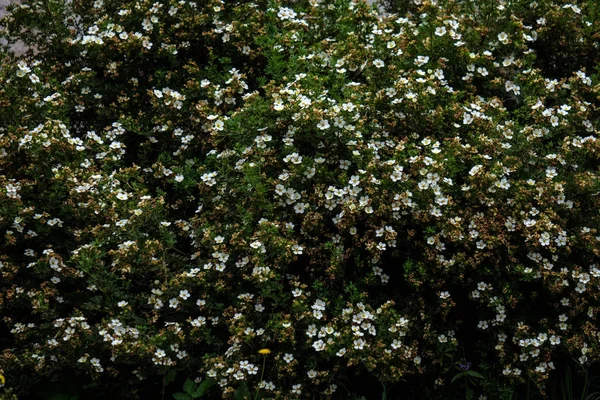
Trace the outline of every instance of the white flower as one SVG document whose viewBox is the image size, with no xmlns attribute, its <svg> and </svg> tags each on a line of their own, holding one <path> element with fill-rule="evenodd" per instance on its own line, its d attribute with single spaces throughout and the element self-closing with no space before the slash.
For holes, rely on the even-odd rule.
<svg viewBox="0 0 600 400">
<path fill-rule="evenodd" d="M 437 29 L 436 27 L 435 33 L 436 35 L 441 37 L 442 36 L 446 33 L 446 28 L 444 27 L 438 27 Z"/>
<path fill-rule="evenodd" d="M 224 127 L 224 122 L 221 120 L 217 120 L 214 124 L 213 126 L 215 130 L 220 131 L 222 131 Z"/>
<path fill-rule="evenodd" d="M 297 14 L 296 13 L 295 11 L 289 8 L 285 7 L 280 7 L 280 8 L 277 15 L 281 20 L 286 20 L 295 18 Z"/>
<path fill-rule="evenodd" d="M 559 314 L 559 320 L 560 322 L 564 322 L 568 320 L 568 318 L 565 314 L 561 314 L 560 316 Z M 568 303 L 567 304 L 568 306 Z"/>
<path fill-rule="evenodd" d="M 547 232 L 543 232 L 540 236 L 540 237 L 539 241 L 542 246 L 548 246 L 550 243 L 550 234 Z"/>
<path fill-rule="evenodd" d="M 120 200 L 127 200 L 128 198 L 128 194 L 124 192 L 119 192 L 116 197 Z"/>
<path fill-rule="evenodd" d="M 301 384 L 297 384 L 292 386 L 292 391 L 290 391 L 294 394 L 300 395 L 302 393 L 301 388 L 302 385 Z"/>
<path fill-rule="evenodd" d="M 298 214 L 302 214 L 308 207 L 309 206 L 308 203 L 297 203 L 294 207 L 294 211 Z"/>
<path fill-rule="evenodd" d="M 23 62 L 22 60 L 18 62 L 17 65 L 19 69 L 16 74 L 17 74 L 18 77 L 22 77 L 26 75 L 27 73 L 31 72 L 31 70 L 24 61 Z"/>
<path fill-rule="evenodd" d="M 417 66 L 421 66 L 425 64 L 429 61 L 429 57 L 427 56 L 417 56 L 417 58 L 415 58 L 414 62 Z"/>
<path fill-rule="evenodd" d="M 326 120 L 321 120 L 317 125 L 318 128 L 322 130 L 328 129 L 330 126 L 329 122 Z"/>
<path fill-rule="evenodd" d="M 380 68 L 381 68 L 386 64 L 380 59 L 375 59 L 373 63 L 375 67 Z"/>
<path fill-rule="evenodd" d="M 283 102 L 280 98 L 276 98 L 274 102 L 274 109 L 277 111 L 282 111 L 284 108 Z"/>
<path fill-rule="evenodd" d="M 315 310 L 325 310 L 326 308 L 326 304 L 323 300 L 319 299 L 317 299 L 311 308 Z"/>
<path fill-rule="evenodd" d="M 299 104 L 302 109 L 304 109 L 310 106 L 312 103 L 311 99 L 303 95 L 304 96 L 301 96 L 300 104 Z"/>
<path fill-rule="evenodd" d="M 124 307 L 129 303 L 126 301 L 120 301 L 118 304 L 118 306 L 122 308 L 123 307 Z"/>
<path fill-rule="evenodd" d="M 297 164 L 301 164 L 302 162 L 303 157 L 297 153 L 293 153 L 288 155 L 283 159 L 284 162 L 289 163 Z"/>
<path fill-rule="evenodd" d="M 96 358 L 92 358 L 90 361 L 90 362 L 98 372 L 102 372 L 105 370 L 101 367 L 100 360 Z"/>
<path fill-rule="evenodd" d="M 361 337 L 360 339 L 354 340 L 354 349 L 360 350 L 364 349 L 365 344 L 366 344 L 364 340 Z"/>
<path fill-rule="evenodd" d="M 190 296 L 190 294 L 188 290 L 181 290 L 179 293 L 179 297 L 183 299 L 184 300 L 188 299 Z"/>
<path fill-rule="evenodd" d="M 472 167 L 470 171 L 469 170 L 469 175 L 473 176 L 480 172 L 483 167 L 483 165 L 477 165 L 473 167 Z"/>
<path fill-rule="evenodd" d="M 211 186 L 215 185 L 216 184 L 216 180 L 214 178 L 216 177 L 217 173 L 218 172 L 211 172 L 209 173 L 204 173 L 201 177 L 202 180 L 206 185 Z"/>
<path fill-rule="evenodd" d="M 289 353 L 286 353 L 283 358 L 286 363 L 291 363 L 294 359 L 293 355 Z"/>
<path fill-rule="evenodd" d="M 315 342 L 314 342 L 312 346 L 317 351 L 321 351 L 325 349 L 325 342 L 324 344 L 323 340 L 319 340 Z"/>
<path fill-rule="evenodd" d="M 349 102 L 345 102 L 347 103 L 342 104 L 342 109 L 345 111 L 352 112 L 356 107 L 353 103 Z"/>
</svg>

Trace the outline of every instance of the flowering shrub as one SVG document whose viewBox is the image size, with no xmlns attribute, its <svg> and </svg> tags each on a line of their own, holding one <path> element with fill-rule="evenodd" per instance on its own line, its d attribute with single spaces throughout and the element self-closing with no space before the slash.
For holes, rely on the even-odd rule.
<svg viewBox="0 0 600 400">
<path fill-rule="evenodd" d="M 470 395 L 499 399 L 499 388 L 518 388 L 530 381 L 541 396 L 549 395 L 547 383 L 569 356 L 590 367 L 600 358 L 600 337 L 596 315 L 600 310 L 600 195 L 598 126 L 600 86 L 597 54 L 600 28 L 600 8 L 593 0 L 571 4 L 561 0 L 456 2 L 443 0 L 415 2 L 411 13 L 382 15 L 362 1 L 197 1 L 33 0 L 17 7 L 2 21 L 8 41 L 20 39 L 33 49 L 20 58 L 3 51 L 0 74 L 0 311 L 1 371 L 17 394 L 31 393 L 41 382 L 77 382 L 85 396 L 141 398 L 164 388 L 167 372 L 217 383 L 205 392 L 213 398 L 243 398 L 243 391 L 265 398 L 345 398 L 364 389 L 364 382 L 395 383 L 424 397 L 449 398 L 440 385 L 449 385 L 459 366 L 480 370 L 483 379 Z M 558 54 L 545 54 L 559 35 Z"/>
</svg>

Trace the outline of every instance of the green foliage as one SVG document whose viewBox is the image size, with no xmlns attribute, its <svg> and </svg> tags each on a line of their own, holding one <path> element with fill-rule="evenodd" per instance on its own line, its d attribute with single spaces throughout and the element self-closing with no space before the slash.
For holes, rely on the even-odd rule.
<svg viewBox="0 0 600 400">
<path fill-rule="evenodd" d="M 173 398 L 176 400 L 189 400 L 203 397 L 210 387 L 214 385 L 215 381 L 208 379 L 197 384 L 193 380 L 187 379 L 184 384 L 183 387 L 184 392 L 178 392 L 173 394 Z"/>
<path fill-rule="evenodd" d="M 598 125 L 600 118 L 600 6 L 592 0 L 572 4 L 561 0 L 461 1 L 457 0 L 387 1 L 391 15 L 382 15 L 363 1 L 203 1 L 29 0 L 0 22 L 8 43 L 0 52 L 0 370 L 6 380 L 5 396 L 106 399 L 111 397 L 148 398 L 280 399 L 378 397 L 521 399 L 598 397 L 592 384 L 600 358 L 599 306 L 600 183 Z M 32 49 L 22 56 L 11 54 L 8 45 L 20 39 Z M 456 371 L 457 360 L 468 358 L 478 368 Z M 586 368 L 574 375 L 565 360 L 572 358 Z"/>
</svg>

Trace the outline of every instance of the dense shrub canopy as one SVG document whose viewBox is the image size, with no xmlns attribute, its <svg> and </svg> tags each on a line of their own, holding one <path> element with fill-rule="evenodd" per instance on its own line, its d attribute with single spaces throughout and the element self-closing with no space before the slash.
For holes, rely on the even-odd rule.
<svg viewBox="0 0 600 400">
<path fill-rule="evenodd" d="M 396 14 L 381 15 L 363 1 L 200 1 L 29 0 L 1 22 L 9 41 L 20 39 L 33 49 L 21 57 L 1 52 L 0 94 L 0 371 L 17 394 L 32 393 L 44 384 L 76 386 L 87 398 L 115 396 L 148 397 L 147 387 L 161 388 L 166 372 L 218 383 L 206 393 L 214 398 L 231 398 L 247 388 L 265 398 L 347 398 L 372 382 L 394 383 L 422 398 L 450 398 L 438 386 L 449 385 L 460 364 L 468 363 L 484 377 L 472 394 L 500 399 L 498 388 L 516 388 L 529 381 L 540 395 L 549 394 L 548 378 L 571 357 L 587 367 L 599 360 L 600 219 L 599 64 L 600 7 L 593 1 L 418 1 Z"/>
</svg>

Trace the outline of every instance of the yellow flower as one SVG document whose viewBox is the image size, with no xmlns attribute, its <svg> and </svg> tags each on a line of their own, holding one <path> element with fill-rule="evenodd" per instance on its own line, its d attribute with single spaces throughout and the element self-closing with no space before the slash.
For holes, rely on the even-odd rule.
<svg viewBox="0 0 600 400">
<path fill-rule="evenodd" d="M 5 382 L 5 378 L 1 373 L 0 375 L 0 386 L 4 386 Z"/>
<path fill-rule="evenodd" d="M 271 353 L 271 350 L 267 348 L 263 348 L 258 351 L 260 355 L 261 354 L 266 355 Z"/>
</svg>

